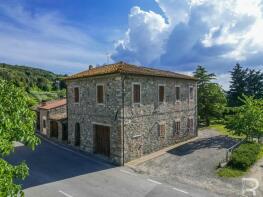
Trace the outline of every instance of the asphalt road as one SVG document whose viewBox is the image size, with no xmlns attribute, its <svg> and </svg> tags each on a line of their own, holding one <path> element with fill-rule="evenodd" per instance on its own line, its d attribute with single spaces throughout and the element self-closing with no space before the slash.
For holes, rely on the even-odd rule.
<svg viewBox="0 0 263 197">
<path fill-rule="evenodd" d="M 77 151 L 71 150 L 59 145 L 42 140 L 42 144 L 37 147 L 35 151 L 31 151 L 23 145 L 17 146 L 14 154 L 10 156 L 7 160 L 14 164 L 24 160 L 26 161 L 30 169 L 30 176 L 20 183 L 23 185 L 26 196 L 31 197 L 113 197 L 123 197 L 127 196 L 132 197 L 155 197 L 159 196 L 172 197 L 186 197 L 190 196 L 199 197 L 212 197 L 216 195 L 200 189 L 194 188 L 191 186 L 177 184 L 175 185 L 168 185 L 143 175 L 136 174 L 126 167 L 117 167 L 106 163 L 96 157 L 83 154 Z"/>
</svg>

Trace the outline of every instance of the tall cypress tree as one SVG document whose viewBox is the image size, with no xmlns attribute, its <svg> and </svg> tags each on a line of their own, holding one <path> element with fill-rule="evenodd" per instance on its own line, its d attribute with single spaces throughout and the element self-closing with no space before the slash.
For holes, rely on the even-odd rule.
<svg viewBox="0 0 263 197">
<path fill-rule="evenodd" d="M 194 71 L 194 75 L 198 80 L 197 84 L 198 92 L 197 96 L 198 98 L 198 114 L 199 124 L 205 121 L 205 125 L 208 126 L 210 125 L 210 120 L 214 118 L 220 118 L 222 115 L 224 108 L 226 104 L 226 100 L 225 95 L 222 89 L 217 83 L 213 83 L 212 80 L 216 78 L 214 73 L 208 73 L 208 71 L 202 66 L 198 66 L 195 72 Z"/>
<path fill-rule="evenodd" d="M 239 98 L 241 98 L 243 94 L 246 94 L 247 92 L 247 80 L 246 82 L 247 77 L 247 73 L 248 71 L 243 69 L 238 62 L 231 72 L 231 82 L 230 89 L 228 93 L 228 97 L 229 105 L 232 107 L 243 105 Z"/>
</svg>

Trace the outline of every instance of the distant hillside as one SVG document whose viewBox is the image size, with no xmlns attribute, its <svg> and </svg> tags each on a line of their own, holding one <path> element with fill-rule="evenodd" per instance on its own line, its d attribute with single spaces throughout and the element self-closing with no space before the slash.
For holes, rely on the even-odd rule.
<svg viewBox="0 0 263 197">
<path fill-rule="evenodd" d="M 41 69 L 24 66 L 11 65 L 3 63 L 0 63 L 0 79 L 7 80 L 13 82 L 16 86 L 24 88 L 35 101 L 39 102 L 43 100 L 49 100 L 54 99 L 65 96 L 65 84 L 63 79 L 66 75 L 58 75 L 54 73 Z"/>
<path fill-rule="evenodd" d="M 44 70 L 30 67 L 24 66 L 11 65 L 3 63 L 0 63 L 0 78 L 10 81 L 13 81 L 15 85 L 26 88 L 26 90 L 38 89 L 44 91 L 59 90 L 57 89 L 65 88 L 63 82 L 60 81 L 66 76 L 64 76 L 55 74 L 51 72 Z M 59 87 L 62 86 L 61 88 Z"/>
</svg>

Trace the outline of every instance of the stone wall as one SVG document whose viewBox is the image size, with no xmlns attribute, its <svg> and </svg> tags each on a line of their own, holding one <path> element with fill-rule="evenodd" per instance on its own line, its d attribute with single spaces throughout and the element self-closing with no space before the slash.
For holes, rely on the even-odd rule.
<svg viewBox="0 0 263 197">
<path fill-rule="evenodd" d="M 94 135 L 94 126 L 99 125 L 110 126 L 110 159 L 113 163 L 118 164 L 122 164 L 122 151 L 120 119 L 119 118 L 121 111 L 121 77 L 118 75 L 109 75 L 105 76 L 81 79 L 67 82 L 67 91 L 68 113 L 68 125 L 69 139 L 71 144 L 74 145 L 75 140 L 74 138 L 75 124 L 78 123 L 80 124 L 81 139 L 80 149 L 84 150 L 91 153 L 95 152 Z M 96 104 L 96 84 L 104 85 L 105 99 L 105 104 Z M 74 88 L 79 86 L 80 98 L 80 103 L 74 103 Z"/>
<path fill-rule="evenodd" d="M 40 122 L 40 133 L 44 135 L 49 136 L 49 130 L 50 126 L 48 120 L 48 110 L 41 109 L 39 110 L 40 116 L 39 114 Z M 43 127 L 43 122 L 45 118 L 46 122 L 46 128 Z"/>
<path fill-rule="evenodd" d="M 116 164 L 123 164 L 123 139 L 124 141 L 124 161 L 127 162 L 141 156 L 158 150 L 162 148 L 193 137 L 197 135 L 196 92 L 196 85 L 195 81 L 166 78 L 142 76 L 114 74 L 67 81 L 68 124 L 69 139 L 72 145 L 74 145 L 74 138 L 75 124 L 80 122 L 81 140 L 80 149 L 93 153 L 94 151 L 94 124 L 110 126 L 110 160 Z M 141 83 L 141 104 L 132 104 L 132 89 L 133 83 Z M 105 92 L 105 101 L 104 105 L 96 104 L 96 84 L 103 84 Z M 158 103 L 158 85 L 165 85 L 165 103 Z M 175 120 L 181 120 L 181 130 L 178 136 L 173 134 Z M 175 85 L 181 86 L 181 102 L 175 102 Z M 80 103 L 74 103 L 74 88 L 79 86 L 80 98 Z M 194 129 L 188 132 L 187 125 L 187 120 L 189 117 L 194 119 Z M 159 124 L 165 124 L 165 136 L 160 138 L 159 134 Z M 194 100 L 189 101 L 189 86 L 194 86 Z M 122 84 L 124 88 L 124 101 L 122 98 Z M 123 100 L 124 102 L 124 110 L 122 107 Z M 124 140 L 122 135 L 124 129 Z M 121 83 L 124 79 L 124 84 Z"/>
<path fill-rule="evenodd" d="M 40 117 L 39 115 L 40 121 L 40 133 L 47 136 L 48 137 L 50 137 L 50 121 L 49 116 L 55 114 L 61 113 L 65 113 L 67 110 L 67 105 L 64 105 L 62 106 L 48 110 L 46 109 L 39 109 Z M 46 121 L 46 128 L 43 128 L 43 122 L 44 118 Z M 61 133 L 60 129 L 59 132 L 60 133 Z"/>
<path fill-rule="evenodd" d="M 180 80 L 168 78 L 137 76 L 127 76 L 125 79 L 125 94 L 124 123 L 124 130 L 125 136 L 124 140 L 125 144 L 125 162 L 132 160 L 146 154 L 159 150 L 164 147 L 168 146 L 195 136 L 197 135 L 196 92 L 196 84 L 194 81 L 184 80 Z M 141 84 L 141 104 L 132 104 L 132 89 L 133 83 L 137 83 Z M 158 95 L 158 85 L 164 85 L 165 93 L 165 102 L 159 104 Z M 180 85 L 181 99 L 180 103 L 175 101 L 175 87 Z M 178 136 L 174 134 L 175 121 L 178 121 L 179 119 L 181 123 L 181 130 Z M 194 118 L 194 128 L 191 132 L 187 128 L 187 122 L 188 118 Z M 159 124 L 165 124 L 165 136 L 160 138 L 159 134 Z M 194 91 L 194 99 L 189 101 L 189 87 L 193 85 Z"/>
</svg>

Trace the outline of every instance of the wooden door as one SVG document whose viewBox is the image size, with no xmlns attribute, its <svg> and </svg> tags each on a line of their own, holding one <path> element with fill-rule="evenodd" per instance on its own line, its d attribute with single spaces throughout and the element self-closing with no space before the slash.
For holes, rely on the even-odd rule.
<svg viewBox="0 0 263 197">
<path fill-rule="evenodd" d="M 50 136 L 53 137 L 58 138 L 58 123 L 55 121 L 51 121 L 50 124 L 50 133 L 51 131 Z"/>
<path fill-rule="evenodd" d="M 68 124 L 64 123 L 62 125 L 62 140 L 64 141 L 68 141 L 68 132 L 67 125 Z"/>
<path fill-rule="evenodd" d="M 110 128 L 106 126 L 96 125 L 95 126 L 95 153 L 100 154 L 102 154 L 109 157 L 110 155 Z"/>
</svg>

